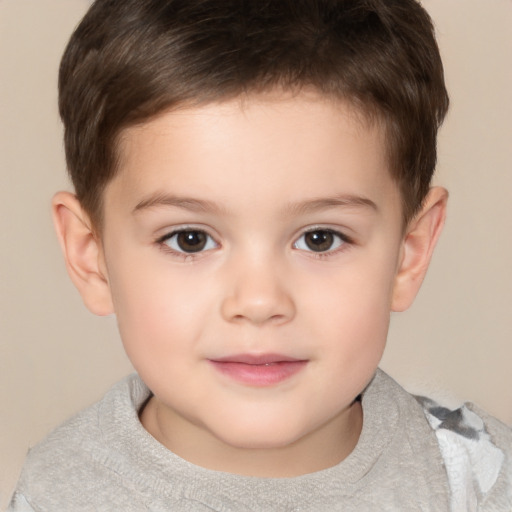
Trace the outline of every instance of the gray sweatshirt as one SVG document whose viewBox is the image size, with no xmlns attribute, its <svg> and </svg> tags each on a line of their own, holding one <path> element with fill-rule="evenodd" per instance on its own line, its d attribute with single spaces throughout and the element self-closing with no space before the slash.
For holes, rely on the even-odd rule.
<svg viewBox="0 0 512 512">
<path fill-rule="evenodd" d="M 135 374 L 113 387 L 102 400 L 70 420 L 30 451 L 8 512 L 141 511 L 161 512 L 228 511 L 345 511 L 449 511 L 457 512 L 480 511 L 512 512 L 512 432 L 510 428 L 470 406 L 451 411 L 427 400 L 413 398 L 383 372 L 379 371 L 363 394 L 363 428 L 358 444 L 351 454 L 337 466 L 322 471 L 293 478 L 265 478 L 245 477 L 201 468 L 182 459 L 164 447 L 145 430 L 138 419 L 138 412 L 151 393 Z"/>
</svg>

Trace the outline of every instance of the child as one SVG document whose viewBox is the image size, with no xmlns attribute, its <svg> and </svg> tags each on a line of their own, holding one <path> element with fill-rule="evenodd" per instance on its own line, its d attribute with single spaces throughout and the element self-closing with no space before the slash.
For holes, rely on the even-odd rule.
<svg viewBox="0 0 512 512">
<path fill-rule="evenodd" d="M 415 0 L 280 0 L 251 2 L 219 0 L 97 0 L 78 27 L 64 55 L 60 75 L 60 108 L 65 127 L 66 156 L 77 195 L 59 192 L 53 202 L 54 218 L 69 273 L 90 311 L 100 315 L 116 314 L 123 343 L 137 373 L 112 389 L 105 398 L 58 429 L 30 453 L 9 510 L 231 510 L 512 510 L 512 434 L 508 428 L 469 405 L 453 412 L 410 395 L 377 368 L 385 345 L 390 312 L 407 309 L 419 289 L 444 220 L 447 197 L 445 189 L 429 187 L 436 160 L 436 133 L 448 107 L 441 63 L 428 15 Z"/>
</svg>

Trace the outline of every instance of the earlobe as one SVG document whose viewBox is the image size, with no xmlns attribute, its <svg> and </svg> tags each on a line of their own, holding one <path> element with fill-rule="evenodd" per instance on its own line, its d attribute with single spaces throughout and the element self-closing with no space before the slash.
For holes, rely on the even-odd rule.
<svg viewBox="0 0 512 512">
<path fill-rule="evenodd" d="M 103 316 L 113 313 L 113 307 L 101 244 L 93 230 L 89 218 L 82 208 L 78 200 L 74 194 L 67 192 L 57 192 L 52 201 L 52 211 L 54 224 L 64 256 L 68 274 L 78 290 L 87 308 L 95 314 Z"/>
<path fill-rule="evenodd" d="M 434 249 L 443 227 L 446 215 L 446 209 L 448 194 L 444 188 L 435 187 L 430 190 L 420 211 L 409 224 L 404 237 L 398 271 L 395 280 L 392 301 L 392 311 L 405 311 L 412 303 L 421 286 L 429 265 Z"/>
</svg>

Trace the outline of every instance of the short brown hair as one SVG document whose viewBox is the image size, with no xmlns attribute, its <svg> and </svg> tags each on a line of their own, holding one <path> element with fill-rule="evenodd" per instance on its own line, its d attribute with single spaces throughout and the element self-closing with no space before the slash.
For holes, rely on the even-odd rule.
<svg viewBox="0 0 512 512">
<path fill-rule="evenodd" d="M 408 220 L 419 208 L 429 188 L 436 162 L 436 135 L 448 107 L 442 64 L 430 17 L 416 0 L 96 0 L 72 36 L 62 59 L 59 77 L 59 107 L 65 130 L 65 146 L 68 169 L 81 204 L 98 226 L 101 222 L 102 190 L 117 171 L 117 142 L 123 129 L 150 119 L 161 112 L 186 103 L 203 103 L 231 98 L 245 93 L 262 92 L 278 87 L 299 90 L 303 87 L 313 87 L 322 94 L 352 102 L 364 113 L 382 120 L 386 130 L 391 175 L 398 182 L 403 200 L 404 219 Z"/>
</svg>

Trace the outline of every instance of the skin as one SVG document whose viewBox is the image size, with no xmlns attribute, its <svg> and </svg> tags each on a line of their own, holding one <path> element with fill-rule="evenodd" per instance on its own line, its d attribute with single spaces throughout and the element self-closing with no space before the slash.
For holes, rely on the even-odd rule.
<svg viewBox="0 0 512 512">
<path fill-rule="evenodd" d="M 384 349 L 391 311 L 400 311 L 410 306 L 424 276 L 445 216 L 446 190 L 433 188 L 421 213 L 403 230 L 399 191 L 388 170 L 382 127 L 368 124 L 348 105 L 307 93 L 292 96 L 276 93 L 164 113 L 143 125 L 127 129 L 122 135 L 120 170 L 104 191 L 104 223 L 100 240 L 73 194 L 62 192 L 54 197 L 54 218 L 69 271 L 87 306 L 96 314 L 116 314 L 124 346 L 136 370 L 154 394 L 140 415 L 142 424 L 158 441 L 183 458 L 207 468 L 246 475 L 280 477 L 293 476 L 327 468 L 343 460 L 356 446 L 364 420 L 358 397 L 374 375 Z M 218 370 L 212 360 L 239 354 L 278 354 L 305 362 L 297 373 L 269 385 L 243 383 Z M 175 232 L 184 229 L 207 234 L 204 250 L 187 254 L 181 249 Z M 332 246 L 317 252 L 306 244 L 309 231 L 332 234 Z"/>
</svg>

